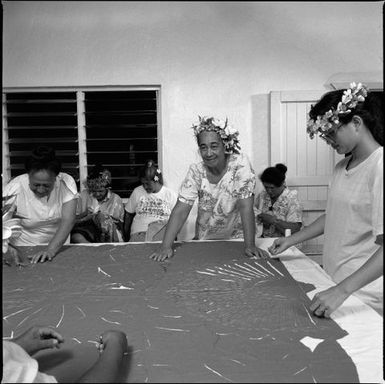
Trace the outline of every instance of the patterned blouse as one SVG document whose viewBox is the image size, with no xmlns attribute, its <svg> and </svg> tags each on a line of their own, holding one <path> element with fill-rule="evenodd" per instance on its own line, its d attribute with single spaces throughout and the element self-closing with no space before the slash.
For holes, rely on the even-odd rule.
<svg viewBox="0 0 385 384">
<path fill-rule="evenodd" d="M 264 190 L 257 195 L 255 202 L 255 216 L 260 213 L 267 213 L 275 216 L 278 220 L 282 220 L 288 222 L 302 222 L 302 208 L 298 199 L 297 192 L 296 190 L 290 190 L 286 187 L 273 205 L 270 197 L 266 191 Z M 263 237 L 282 237 L 283 235 L 277 230 L 273 224 L 267 226 L 263 225 Z"/>
<path fill-rule="evenodd" d="M 242 154 L 230 154 L 226 172 L 217 184 L 213 184 L 209 182 L 203 161 L 190 166 L 189 170 L 179 190 L 179 200 L 192 206 L 198 197 L 198 210 L 196 224 L 196 231 L 195 238 L 200 239 L 226 239 L 243 237 L 243 230 L 239 211 L 236 206 L 237 200 L 248 198 L 253 195 L 256 182 L 255 174 L 246 155 Z"/>
</svg>

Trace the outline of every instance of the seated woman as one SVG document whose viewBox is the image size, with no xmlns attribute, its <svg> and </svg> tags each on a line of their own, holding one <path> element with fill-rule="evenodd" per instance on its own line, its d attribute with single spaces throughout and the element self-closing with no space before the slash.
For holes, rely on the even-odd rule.
<svg viewBox="0 0 385 384">
<path fill-rule="evenodd" d="M 285 230 L 289 229 L 291 233 L 298 232 L 302 226 L 302 208 L 298 199 L 296 190 L 289 190 L 285 183 L 287 168 L 284 164 L 276 164 L 276 167 L 267 167 L 259 177 L 263 185 L 265 190 L 259 193 L 255 201 L 256 214 L 257 224 L 261 223 L 263 226 L 262 237 L 280 237 L 285 236 Z"/>
<path fill-rule="evenodd" d="M 124 211 L 124 206 L 121 198 L 115 193 L 111 191 L 111 172 L 97 164 L 87 178 L 86 183 L 87 189 L 83 190 L 81 193 L 77 209 L 76 223 L 71 233 L 71 243 L 80 243 L 119 242 L 123 241 L 122 231 L 123 227 Z"/>
<path fill-rule="evenodd" d="M 29 256 L 32 263 L 41 262 L 53 259 L 60 250 L 63 244 L 69 243 L 69 234 L 75 222 L 76 206 L 78 195 L 75 181 L 70 175 L 61 172 L 61 161 L 55 156 L 55 152 L 51 147 L 40 146 L 33 150 L 31 156 L 26 159 L 25 165 L 26 173 L 16 177 L 5 186 L 3 196 L 14 196 L 12 200 L 13 206 L 13 215 L 20 217 L 21 234 L 17 237 L 10 239 L 8 252 L 16 259 L 20 258 L 16 247 L 21 246 L 30 246 L 42 244 L 48 244 L 45 249 Z"/>
<path fill-rule="evenodd" d="M 125 218 L 124 231 L 127 241 L 136 242 L 161 240 L 164 228 L 167 223 L 173 208 L 177 200 L 177 196 L 175 192 L 163 185 L 163 177 L 161 171 L 158 169 L 153 160 L 148 160 L 140 171 L 139 176 L 142 185 L 135 188 L 125 206 Z"/>
<path fill-rule="evenodd" d="M 172 245 L 176 236 L 179 232 L 187 218 L 196 199 L 198 198 L 198 208 L 195 238 L 200 240 L 217 239 L 227 239 L 243 237 L 245 245 L 245 254 L 250 257 L 257 256 L 269 257 L 267 252 L 255 246 L 255 221 L 253 207 L 255 180 L 255 175 L 247 157 L 239 152 L 238 131 L 232 131 L 226 122 L 222 122 L 211 117 L 207 118 L 199 118 L 199 123 L 192 125 L 203 162 L 191 165 L 185 179 L 180 187 L 178 201 L 172 212 L 161 247 L 149 257 L 160 262 L 173 255 Z"/>
</svg>

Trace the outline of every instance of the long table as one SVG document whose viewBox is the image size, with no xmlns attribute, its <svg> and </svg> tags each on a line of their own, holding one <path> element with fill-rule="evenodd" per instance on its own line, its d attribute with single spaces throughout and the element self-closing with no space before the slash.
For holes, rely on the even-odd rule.
<svg viewBox="0 0 385 384">
<path fill-rule="evenodd" d="M 308 310 L 310 300 L 316 292 L 331 287 L 333 283 L 321 267 L 293 246 L 276 259 L 264 260 L 246 258 L 243 253 L 243 243 L 238 241 L 190 241 L 176 244 L 175 256 L 162 263 L 151 260 L 148 256 L 160 245 L 155 243 L 128 243 L 66 246 L 52 262 L 40 263 L 21 268 L 3 266 L 3 338 L 11 338 L 35 324 L 52 326 L 66 338 L 61 350 L 39 352 L 36 356 L 41 370 L 56 377 L 58 381 L 73 382 L 97 360 L 98 354 L 95 344 L 99 335 L 107 329 L 119 329 L 127 334 L 130 349 L 118 382 L 383 382 L 383 331 L 382 317 L 356 297 L 351 296 L 327 319 L 315 317 Z M 257 245 L 266 250 L 273 239 L 259 239 Z M 21 249 L 24 255 L 37 251 L 33 247 Z"/>
</svg>

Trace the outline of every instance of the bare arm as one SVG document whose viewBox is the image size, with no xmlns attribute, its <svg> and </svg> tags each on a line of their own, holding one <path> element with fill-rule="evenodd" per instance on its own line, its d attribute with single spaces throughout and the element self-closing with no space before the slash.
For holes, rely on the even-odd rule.
<svg viewBox="0 0 385 384">
<path fill-rule="evenodd" d="M 30 256 L 32 264 L 39 261 L 43 262 L 47 259 L 50 260 L 57 254 L 69 235 L 75 223 L 76 215 L 76 211 L 77 199 L 73 199 L 63 204 L 62 209 L 62 216 L 59 228 L 49 243 L 47 247 L 46 251 L 40 252 L 34 255 Z"/>
<path fill-rule="evenodd" d="M 172 248 L 175 239 L 180 230 L 187 219 L 192 207 L 193 206 L 182 202 L 178 200 L 172 211 L 168 222 L 163 240 L 161 247 L 157 251 L 150 255 L 150 259 L 151 258 L 158 261 L 162 261 L 167 258 L 171 257 L 173 253 Z"/>
<path fill-rule="evenodd" d="M 102 351 L 97 361 L 77 382 L 80 383 L 111 383 L 116 382 L 124 359 L 124 354 L 127 353 L 127 342 L 126 335 L 120 331 L 108 331 L 103 333 L 102 338 Z"/>
<path fill-rule="evenodd" d="M 362 266 L 335 286 L 316 294 L 313 299 L 310 308 L 317 316 L 321 316 L 330 317 L 330 314 L 342 304 L 350 295 L 383 275 L 383 234 L 377 238 L 376 242 L 382 245 Z"/>
<path fill-rule="evenodd" d="M 245 254 L 250 257 L 258 255 L 261 257 L 268 257 L 267 252 L 261 249 L 256 247 L 255 242 L 255 219 L 253 206 L 254 202 L 254 197 L 253 195 L 248 198 L 244 199 L 239 199 L 237 203 L 241 218 L 243 227 L 245 246 Z"/>
<path fill-rule="evenodd" d="M 323 234 L 325 225 L 325 219 L 326 215 L 324 213 L 312 223 L 308 226 L 288 237 L 284 237 L 276 239 L 271 246 L 268 251 L 273 255 L 279 254 L 291 246 L 295 245 L 304 241 L 314 238 Z"/>
<path fill-rule="evenodd" d="M 124 239 L 125 241 L 129 241 L 130 237 L 131 227 L 133 220 L 136 214 L 134 213 L 130 213 L 126 211 L 125 210 L 124 221 L 123 229 Z"/>
</svg>

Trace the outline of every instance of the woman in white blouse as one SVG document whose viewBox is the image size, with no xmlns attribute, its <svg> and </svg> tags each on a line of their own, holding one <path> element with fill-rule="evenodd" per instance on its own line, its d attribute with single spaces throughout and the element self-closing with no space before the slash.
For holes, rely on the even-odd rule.
<svg viewBox="0 0 385 384">
<path fill-rule="evenodd" d="M 13 210 L 13 215 L 21 218 L 20 224 L 22 228 L 20 236 L 10 241 L 9 251 L 17 264 L 21 264 L 17 246 L 30 246 L 46 244 L 45 249 L 28 256 L 32 263 L 41 262 L 53 259 L 60 250 L 64 243 L 69 243 L 69 234 L 75 222 L 76 207 L 78 195 L 75 181 L 70 175 L 61 172 L 61 161 L 56 157 L 54 149 L 44 146 L 39 146 L 33 150 L 31 156 L 26 159 L 25 165 L 26 173 L 16 177 L 7 184 L 3 192 L 3 196 L 12 196 Z"/>
</svg>

